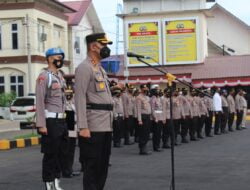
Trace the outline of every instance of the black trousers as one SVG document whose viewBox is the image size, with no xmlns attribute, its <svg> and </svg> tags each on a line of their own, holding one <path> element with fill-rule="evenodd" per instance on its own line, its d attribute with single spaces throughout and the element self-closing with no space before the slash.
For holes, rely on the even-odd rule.
<svg viewBox="0 0 250 190">
<path fill-rule="evenodd" d="M 233 125 L 235 114 L 236 113 L 229 113 L 228 120 L 228 129 L 231 130 Z"/>
<path fill-rule="evenodd" d="M 106 180 L 108 173 L 108 168 L 111 151 L 112 132 L 91 132 L 91 136 L 92 137 L 88 138 L 79 137 L 79 145 L 80 149 L 81 161 L 84 167 L 83 184 L 83 189 L 86 190 L 103 190 L 105 185 Z"/>
<path fill-rule="evenodd" d="M 190 135 L 191 140 L 192 139 L 195 138 L 195 134 L 197 130 L 198 122 L 199 117 L 198 116 L 194 116 L 191 120 L 191 130 L 189 131 Z"/>
<path fill-rule="evenodd" d="M 151 124 L 150 115 L 144 115 L 144 114 L 140 117 L 142 117 L 142 121 L 143 125 L 137 127 L 139 127 L 139 148 L 141 149 L 145 148 L 147 144 L 149 139 L 150 131 Z"/>
<path fill-rule="evenodd" d="M 243 110 L 241 111 L 237 110 L 237 117 L 236 124 L 236 128 L 239 129 L 243 119 L 243 112 L 244 114 Z"/>
<path fill-rule="evenodd" d="M 205 118 L 205 132 L 206 136 L 212 135 L 211 134 L 212 125 L 213 115 L 213 111 L 209 111 L 209 115 Z"/>
<path fill-rule="evenodd" d="M 175 140 L 177 143 L 177 136 L 181 134 L 180 130 L 181 128 L 180 129 L 181 125 L 181 119 L 175 119 L 173 120 L 175 132 Z"/>
<path fill-rule="evenodd" d="M 74 159 L 76 143 L 76 138 L 69 137 L 68 150 L 64 156 L 60 158 L 61 162 L 62 172 L 63 175 L 68 175 L 72 174 L 73 170 Z"/>
<path fill-rule="evenodd" d="M 223 111 L 221 121 L 221 129 L 223 133 L 225 131 L 228 120 L 228 116 L 229 112 L 228 107 L 223 107 Z"/>
<path fill-rule="evenodd" d="M 113 122 L 113 140 L 114 144 L 119 144 L 121 143 L 121 139 L 123 135 L 123 128 L 124 124 L 123 121 L 123 117 L 120 117 L 120 116 L 116 118 Z"/>
<path fill-rule="evenodd" d="M 197 134 L 197 136 L 201 136 L 202 135 L 202 131 L 205 123 L 206 116 L 205 115 L 201 115 L 198 119 Z"/>
<path fill-rule="evenodd" d="M 138 138 L 139 136 L 139 129 L 138 122 L 137 118 L 133 118 L 134 123 L 133 121 L 134 125 L 134 129 L 135 127 L 134 134 L 135 138 Z"/>
<path fill-rule="evenodd" d="M 166 123 L 167 124 L 163 125 L 162 138 L 163 145 L 164 144 L 168 144 L 170 135 L 171 135 L 171 130 L 170 126 L 171 128 L 170 123 L 170 119 L 168 119 L 167 118 Z"/>
<path fill-rule="evenodd" d="M 130 134 L 133 133 L 134 127 L 134 123 L 133 116 L 130 116 L 126 119 L 125 120 L 124 135 L 125 142 L 124 140 L 124 142 L 125 144 L 129 142 L 130 140 Z"/>
<path fill-rule="evenodd" d="M 215 121 L 214 132 L 215 134 L 219 132 L 219 129 L 221 129 L 221 119 L 222 113 L 220 112 L 215 112 Z"/>
<path fill-rule="evenodd" d="M 60 119 L 48 118 L 50 119 L 46 119 L 46 125 L 48 133 L 47 135 L 42 135 L 41 140 L 41 152 L 44 154 L 42 164 L 42 178 L 44 182 L 51 182 L 55 180 L 55 178 L 60 178 L 61 174 L 61 162 L 60 158 L 65 156 L 67 154 L 68 148 L 68 132 L 66 124 L 64 119 Z"/>
<path fill-rule="evenodd" d="M 153 123 L 153 147 L 154 151 L 155 149 L 159 149 L 160 148 L 161 136 L 162 136 L 163 122 L 161 121 L 156 122 L 158 123 L 154 122 Z"/>
<path fill-rule="evenodd" d="M 184 140 L 187 136 L 189 128 L 190 130 L 191 124 L 191 120 L 190 116 L 186 116 L 186 118 L 185 119 L 181 119 L 181 135 Z"/>
</svg>

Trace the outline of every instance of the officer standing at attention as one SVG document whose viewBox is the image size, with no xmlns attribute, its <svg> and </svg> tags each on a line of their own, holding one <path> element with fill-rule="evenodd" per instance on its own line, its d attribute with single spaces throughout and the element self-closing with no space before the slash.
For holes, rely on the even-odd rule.
<svg viewBox="0 0 250 190">
<path fill-rule="evenodd" d="M 82 162 L 84 166 L 83 184 L 84 190 L 103 190 L 104 188 L 108 172 L 109 161 L 111 152 L 112 131 L 113 113 L 113 101 L 109 86 L 107 75 L 103 68 L 99 65 L 101 60 L 110 56 L 110 49 L 106 46 L 113 43 L 107 39 L 104 33 L 97 33 L 86 36 L 86 40 L 88 57 L 77 67 L 75 75 L 75 102 L 77 117 L 77 123 L 80 130 L 79 135 L 79 145 L 81 154 Z"/>
<path fill-rule="evenodd" d="M 148 96 L 147 96 L 149 91 L 147 85 L 141 85 L 140 87 L 141 91 L 140 95 L 137 96 L 136 99 L 137 114 L 139 133 L 139 147 L 140 151 L 139 154 L 142 155 L 149 155 L 150 153 L 147 149 L 147 144 L 149 139 L 151 122 L 150 119 L 151 115 L 151 111 L 150 100 Z"/>
<path fill-rule="evenodd" d="M 114 104 L 114 108 L 113 113 L 114 111 L 113 131 L 113 144 L 115 148 L 119 148 L 122 147 L 121 143 L 121 139 L 123 130 L 122 129 L 124 114 L 122 98 L 121 99 L 122 89 L 118 86 L 113 86 L 112 88 L 111 86 L 111 91 L 113 98 Z"/>
<path fill-rule="evenodd" d="M 160 96 L 159 98 L 159 86 L 157 85 L 153 85 L 151 88 L 151 94 L 152 96 L 150 101 L 151 105 L 153 122 L 153 150 L 156 152 L 161 152 L 160 145 L 162 134 L 164 118 L 163 105 L 163 100 Z"/>
<path fill-rule="evenodd" d="M 64 90 L 66 86 L 62 73 L 58 70 L 63 66 L 64 52 L 59 48 L 52 48 L 46 51 L 46 57 L 48 64 L 48 68 L 43 71 L 39 76 L 36 82 L 36 125 L 38 129 L 38 132 L 42 135 L 41 140 L 41 152 L 45 155 L 43 156 L 42 171 L 42 177 L 45 184 L 46 190 L 62 190 L 59 185 L 59 181 L 61 170 L 59 156 L 65 153 L 62 151 L 67 151 L 68 138 L 67 127 L 65 121 L 65 97 Z"/>
<path fill-rule="evenodd" d="M 236 111 L 235 105 L 234 94 L 235 93 L 234 89 L 231 89 L 227 98 L 228 104 L 229 113 L 228 120 L 228 130 L 231 132 L 233 132 L 233 127 L 232 129 L 233 124 Z"/>
</svg>

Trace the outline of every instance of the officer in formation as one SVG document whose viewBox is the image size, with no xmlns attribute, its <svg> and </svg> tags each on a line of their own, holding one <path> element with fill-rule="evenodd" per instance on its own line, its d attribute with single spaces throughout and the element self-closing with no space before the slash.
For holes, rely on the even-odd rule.
<svg viewBox="0 0 250 190">
<path fill-rule="evenodd" d="M 226 90 L 222 90 L 218 88 L 214 88 L 214 94 L 212 99 L 212 94 L 211 89 L 206 89 L 201 93 L 195 89 L 191 89 L 190 94 L 186 88 L 179 90 L 174 90 L 172 98 L 173 104 L 173 122 L 175 137 L 174 145 L 180 145 L 180 143 L 189 143 L 188 134 L 191 141 L 198 141 L 206 137 L 213 137 L 212 132 L 213 117 L 215 116 L 214 134 L 218 135 L 222 133 L 227 133 L 227 125 L 228 127 L 228 131 L 233 131 L 234 113 L 238 113 L 236 129 L 239 130 L 243 128 L 244 124 L 243 116 L 247 106 L 243 91 L 239 91 L 238 96 L 238 103 L 235 102 L 234 91 L 231 89 L 229 96 Z M 170 91 L 167 87 L 161 94 L 161 90 L 158 85 L 152 85 L 149 92 L 148 85 L 140 85 L 140 95 L 135 95 L 138 91 L 131 85 L 127 85 L 128 90 L 118 102 L 114 96 L 115 107 L 120 107 L 114 110 L 114 115 L 120 115 L 120 122 L 117 121 L 115 116 L 114 128 L 120 128 L 116 125 L 124 125 L 116 123 L 125 123 L 130 130 L 135 128 L 135 133 L 131 132 L 130 136 L 138 136 L 137 141 L 135 137 L 135 142 L 139 142 L 139 155 L 149 155 L 151 153 L 147 144 L 150 137 L 150 133 L 152 132 L 152 147 L 155 152 L 161 152 L 162 148 L 166 149 L 170 148 L 170 139 L 171 135 L 170 120 Z M 126 142 L 126 133 L 123 133 L 121 127 L 121 138 L 125 138 L 124 142 Z M 116 146 L 115 140 L 116 135 L 114 132 L 114 147 L 120 147 L 120 140 L 119 141 L 119 146 Z M 119 94 L 122 90 L 118 90 Z M 205 92 L 208 96 L 204 96 Z M 138 131 L 136 130 L 138 126 Z"/>
<path fill-rule="evenodd" d="M 79 130 L 79 142 L 81 161 L 84 167 L 83 180 L 83 184 L 84 190 L 100 190 L 104 189 L 105 184 L 108 172 L 109 161 L 111 152 L 112 133 L 113 113 L 113 100 L 110 89 L 107 75 L 103 68 L 99 65 L 101 60 L 110 56 L 110 50 L 107 46 L 113 43 L 107 39 L 104 33 L 90 34 L 86 37 L 87 49 L 87 57 L 77 68 L 75 74 L 75 102 L 77 117 L 77 123 Z"/>
<path fill-rule="evenodd" d="M 66 87 L 66 84 L 62 73 L 59 69 L 63 66 L 64 52 L 59 48 L 50 48 L 46 53 L 46 58 L 48 63 L 48 67 L 40 74 L 36 82 L 36 125 L 38 129 L 38 132 L 42 135 L 41 140 L 41 152 L 44 154 L 42 164 L 42 178 L 45 183 L 46 190 L 62 190 L 59 184 L 59 179 L 61 175 L 61 170 L 60 157 L 65 155 L 67 151 L 68 147 L 68 132 L 65 120 L 65 95 L 64 91 Z"/>
</svg>

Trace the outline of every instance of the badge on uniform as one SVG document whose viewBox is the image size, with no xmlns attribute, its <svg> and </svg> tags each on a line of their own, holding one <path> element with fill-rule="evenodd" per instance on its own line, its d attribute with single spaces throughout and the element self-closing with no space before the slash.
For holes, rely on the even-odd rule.
<svg viewBox="0 0 250 190">
<path fill-rule="evenodd" d="M 61 85 L 58 83 L 52 83 L 52 89 L 57 89 L 61 88 Z"/>
<path fill-rule="evenodd" d="M 39 76 L 37 80 L 39 83 L 40 84 L 42 84 L 43 81 L 45 81 L 45 76 L 41 75 L 42 76 Z"/>
<path fill-rule="evenodd" d="M 101 88 L 99 89 L 104 89 L 105 87 L 105 83 L 104 82 L 100 82 L 99 87 Z"/>
</svg>

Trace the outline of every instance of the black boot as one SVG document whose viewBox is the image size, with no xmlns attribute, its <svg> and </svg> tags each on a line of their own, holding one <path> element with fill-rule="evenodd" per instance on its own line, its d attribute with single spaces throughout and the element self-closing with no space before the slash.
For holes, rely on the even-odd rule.
<svg viewBox="0 0 250 190">
<path fill-rule="evenodd" d="M 184 137 L 183 137 L 181 142 L 184 143 L 188 143 L 188 140 Z"/>
<path fill-rule="evenodd" d="M 150 155 L 152 153 L 148 151 L 147 150 L 146 146 L 144 146 L 144 147 L 140 149 L 140 153 L 138 154 L 143 155 Z"/>
<path fill-rule="evenodd" d="M 167 149 L 171 148 L 168 143 L 164 142 L 166 143 L 163 143 L 162 147 L 163 149 Z"/>
</svg>

